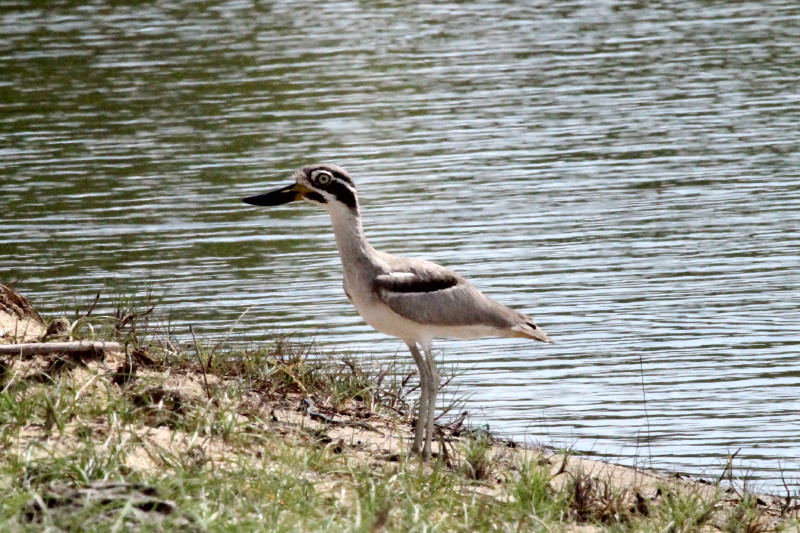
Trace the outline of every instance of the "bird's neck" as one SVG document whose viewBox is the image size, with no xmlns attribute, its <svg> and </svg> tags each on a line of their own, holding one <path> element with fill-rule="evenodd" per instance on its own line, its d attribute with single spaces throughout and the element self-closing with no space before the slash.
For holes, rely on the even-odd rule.
<svg viewBox="0 0 800 533">
<path fill-rule="evenodd" d="M 353 262 L 363 267 L 365 263 L 373 262 L 374 250 L 367 240 L 364 234 L 360 216 L 358 210 L 354 211 L 347 209 L 339 209 L 335 208 L 328 209 L 338 249 L 345 271 L 348 267 L 347 262 Z"/>
</svg>

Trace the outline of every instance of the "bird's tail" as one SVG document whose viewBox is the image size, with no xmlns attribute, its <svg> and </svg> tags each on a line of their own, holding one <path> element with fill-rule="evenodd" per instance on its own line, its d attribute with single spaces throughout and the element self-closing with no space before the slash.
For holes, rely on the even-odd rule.
<svg viewBox="0 0 800 533">
<path fill-rule="evenodd" d="M 554 343 L 544 331 L 531 320 L 527 320 L 519 323 L 511 328 L 513 330 L 519 334 L 518 336 L 548 343 Z"/>
</svg>

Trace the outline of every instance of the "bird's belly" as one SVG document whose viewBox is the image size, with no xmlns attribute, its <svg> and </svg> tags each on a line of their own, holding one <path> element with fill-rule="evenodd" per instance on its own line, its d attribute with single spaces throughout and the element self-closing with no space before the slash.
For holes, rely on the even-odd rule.
<svg viewBox="0 0 800 533">
<path fill-rule="evenodd" d="M 391 311 L 388 307 L 379 302 L 370 302 L 360 301 L 353 299 L 352 303 L 365 322 L 376 330 L 382 333 L 400 338 L 407 341 L 413 341 L 417 339 L 418 333 L 418 325 L 415 323 Z"/>
</svg>

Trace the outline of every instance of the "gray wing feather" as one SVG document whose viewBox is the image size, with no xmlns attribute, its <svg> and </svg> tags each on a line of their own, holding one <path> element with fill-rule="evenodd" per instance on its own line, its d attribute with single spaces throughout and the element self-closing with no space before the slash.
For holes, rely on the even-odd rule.
<svg viewBox="0 0 800 533">
<path fill-rule="evenodd" d="M 422 323 L 446 326 L 456 326 L 482 324 L 504 329 L 513 327 L 525 317 L 487 297 L 459 276 L 443 267 L 432 264 L 436 269 L 428 267 L 422 272 L 404 272 L 377 276 L 374 281 L 375 295 L 394 312 L 403 317 Z"/>
</svg>

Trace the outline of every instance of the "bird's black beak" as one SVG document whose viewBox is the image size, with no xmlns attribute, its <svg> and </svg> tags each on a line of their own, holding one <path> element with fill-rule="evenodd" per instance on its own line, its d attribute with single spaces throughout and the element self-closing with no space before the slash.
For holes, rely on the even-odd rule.
<svg viewBox="0 0 800 533">
<path fill-rule="evenodd" d="M 242 201 L 249 204 L 259 206 L 275 206 L 284 204 L 299 200 L 303 198 L 304 189 L 301 185 L 294 183 L 283 188 L 262 194 L 243 198 Z"/>
</svg>

